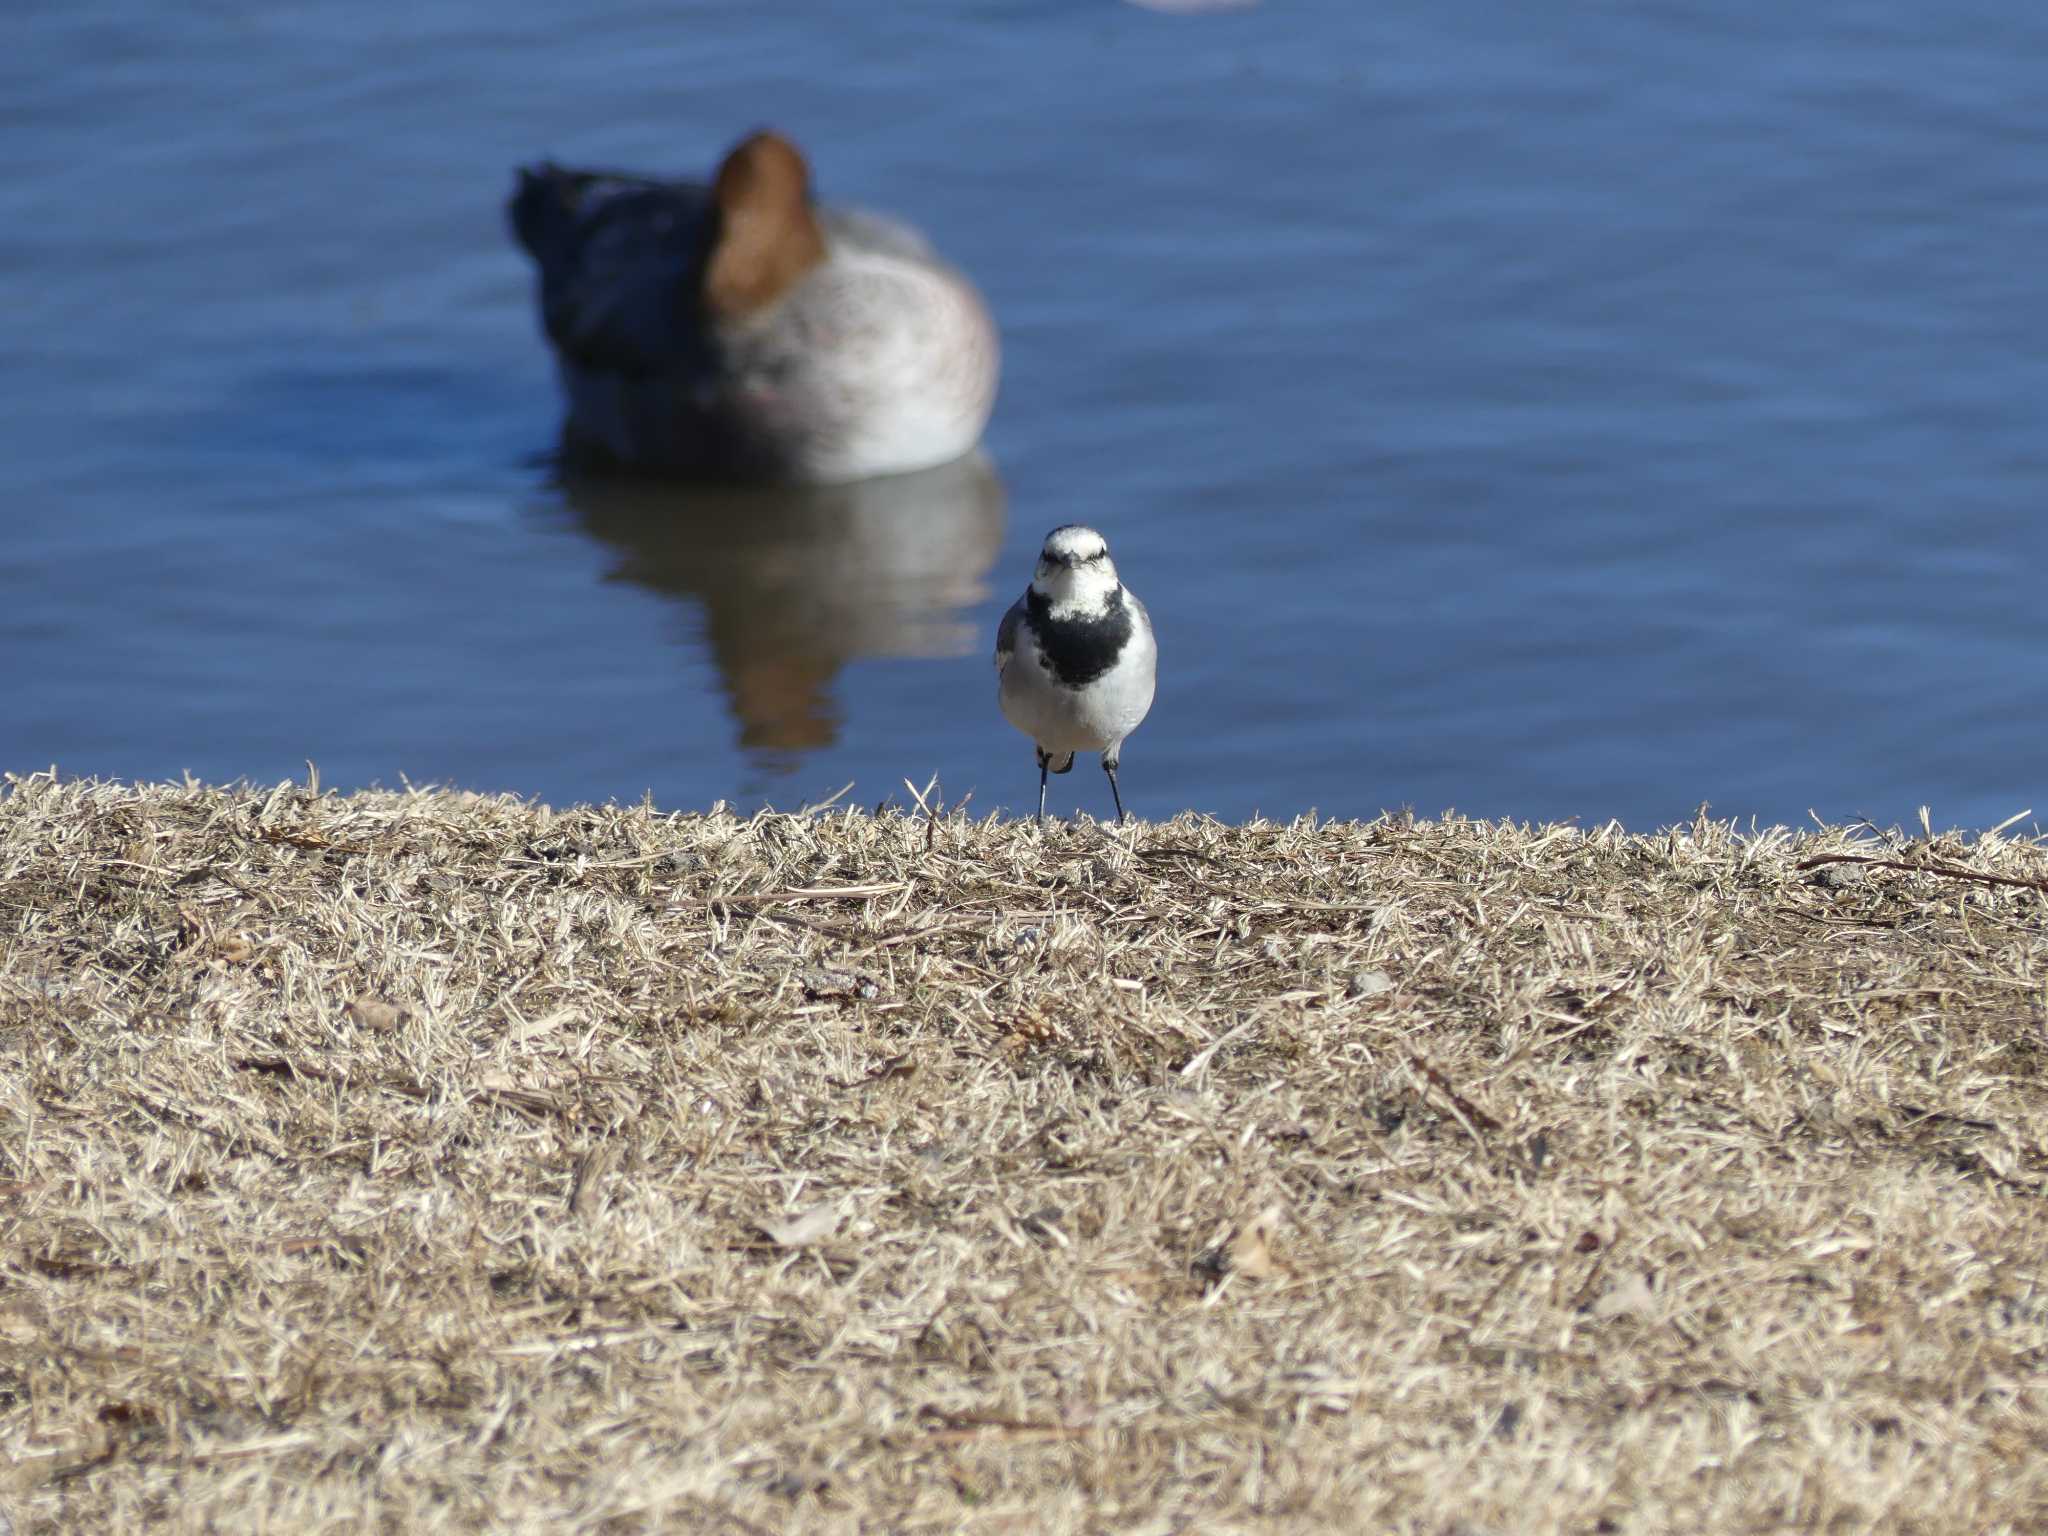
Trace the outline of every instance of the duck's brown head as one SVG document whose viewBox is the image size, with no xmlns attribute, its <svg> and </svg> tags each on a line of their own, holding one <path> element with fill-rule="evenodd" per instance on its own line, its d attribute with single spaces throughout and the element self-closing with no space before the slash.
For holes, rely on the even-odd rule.
<svg viewBox="0 0 2048 1536">
<path fill-rule="evenodd" d="M 702 289 L 705 306 L 722 318 L 739 319 L 772 305 L 826 256 L 825 242 L 809 198 L 809 170 L 803 155 L 791 141 L 771 131 L 759 131 L 738 143 L 721 162 L 712 190 L 719 223 L 704 272 Z"/>
</svg>

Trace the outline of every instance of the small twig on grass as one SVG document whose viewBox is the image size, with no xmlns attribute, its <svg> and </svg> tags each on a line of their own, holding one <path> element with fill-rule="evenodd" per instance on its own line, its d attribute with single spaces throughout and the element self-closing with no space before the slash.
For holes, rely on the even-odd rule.
<svg viewBox="0 0 2048 1536">
<path fill-rule="evenodd" d="M 932 1417 L 947 1427 L 930 1431 L 920 1438 L 926 1444 L 957 1444 L 995 1438 L 1014 1440 L 1067 1440 L 1081 1438 L 1094 1431 L 1096 1425 L 1087 1422 L 1075 1424 L 1010 1419 L 991 1415 L 964 1413 L 934 1413 Z"/>
<path fill-rule="evenodd" d="M 1894 930 L 1901 926 L 1900 920 L 1866 916 L 1841 917 L 1782 904 L 1774 910 L 1780 915 L 1826 926 Z"/>
<path fill-rule="evenodd" d="M 797 928 L 839 941 L 850 942 L 859 936 L 856 931 L 844 927 L 821 923 L 787 913 L 773 911 L 764 906 L 750 905 L 729 908 L 722 899 L 714 899 L 708 906 L 724 915 L 739 913 L 780 925 Z"/>
<path fill-rule="evenodd" d="M 1375 913 L 1385 906 L 1384 902 L 1332 902 L 1297 900 L 1262 897 L 1247 901 L 1242 892 L 1190 880 L 1190 884 L 1229 903 L 1233 913 L 1246 916 L 1278 915 L 1292 913 Z"/>
<path fill-rule="evenodd" d="M 936 819 L 943 802 L 934 793 L 938 786 L 938 775 L 934 774 L 921 792 L 907 777 L 902 781 L 915 800 L 926 821 L 925 840 L 925 851 L 928 856 L 934 851 Z"/>
<path fill-rule="evenodd" d="M 59 1484 L 86 1475 L 112 1462 L 115 1456 L 114 1448 L 110 1443 L 98 1453 L 82 1461 L 55 1468 L 45 1475 L 48 1482 Z"/>
<path fill-rule="evenodd" d="M 333 1083 L 344 1088 L 383 1088 L 422 1102 L 433 1099 L 438 1091 L 434 1087 L 395 1076 L 360 1079 L 281 1056 L 246 1056 L 233 1059 L 234 1069 Z M 522 1087 L 518 1085 L 461 1083 L 457 1086 L 478 1099 L 510 1107 L 541 1118 L 564 1113 L 567 1107 L 559 1094 L 549 1090 Z"/>
<path fill-rule="evenodd" d="M 913 1052 L 905 1052 L 880 1060 L 859 1077 L 850 1080 L 830 1079 L 834 1086 L 843 1089 L 851 1089 L 897 1078 L 915 1075 L 918 1070 L 918 1062 Z"/>
<path fill-rule="evenodd" d="M 1500 1129 L 1501 1122 L 1480 1109 L 1458 1091 L 1440 1071 L 1417 1055 L 1409 1053 L 1409 1062 L 1445 1097 L 1452 1112 L 1478 1145 L 1484 1146 L 1484 1141 L 1476 1127 L 1491 1131 Z"/>
<path fill-rule="evenodd" d="M 285 1056 L 244 1056 L 233 1059 L 233 1069 L 251 1071 L 269 1075 L 295 1077 L 346 1084 L 348 1080 L 343 1076 L 312 1064 L 295 1062 Z"/>
<path fill-rule="evenodd" d="M 1815 855 L 1801 861 L 1794 867 L 1799 873 L 1830 864 L 1853 864 L 1960 879 L 1996 886 L 2022 888 L 2048 893 L 2048 879 L 1998 875 L 1940 862 L 1898 860 L 1879 857 L 1838 853 Z"/>
<path fill-rule="evenodd" d="M 235 1131 L 224 1131 L 193 1111 L 137 1091 L 132 1095 L 134 1102 L 157 1116 L 190 1126 L 231 1152 L 247 1147 L 283 1165 L 294 1161 L 283 1147 L 251 1126 L 245 1126 Z"/>
<path fill-rule="evenodd" d="M 1168 846 L 1139 851 L 1136 856 L 1140 861 L 1148 862 L 1170 858 L 1183 858 L 1208 864 L 1228 870 L 1231 866 L 1221 859 L 1200 850 L 1178 846 Z"/>
<path fill-rule="evenodd" d="M 837 791 L 823 800 L 807 804 L 799 808 L 795 814 L 798 819 L 812 818 L 821 816 L 835 805 L 855 787 L 855 781 L 849 781 Z"/>
<path fill-rule="evenodd" d="M 679 905 L 724 906 L 740 907 L 812 901 L 859 900 L 895 894 L 909 889 L 908 881 L 833 888 L 791 888 L 776 892 L 723 894 Z"/>
<path fill-rule="evenodd" d="M 331 1234 L 284 1239 L 274 1244 L 277 1252 L 284 1255 L 295 1255 L 330 1248 L 338 1249 L 359 1258 L 368 1252 L 368 1244 L 363 1238 L 349 1235 Z"/>
<path fill-rule="evenodd" d="M 1901 1102 L 1894 1107 L 1906 1118 L 1901 1129 L 1908 1129 L 1925 1124 L 1947 1124 L 1974 1131 L 1995 1133 L 1999 1129 L 1995 1122 L 1958 1115 L 1946 1111 L 1927 1109 L 1914 1104 Z"/>
<path fill-rule="evenodd" d="M 30 1254 L 19 1260 L 22 1264 L 38 1273 L 57 1279 L 74 1279 L 83 1276 L 98 1276 L 108 1274 L 124 1267 L 66 1254 Z"/>
<path fill-rule="evenodd" d="M 1252 1021 L 1245 1020 L 1208 1043 L 1206 1047 L 1195 1055 L 1180 1071 L 1180 1076 L 1184 1079 L 1192 1078 L 1200 1074 L 1211 1062 L 1223 1046 L 1241 1037 L 1252 1028 Z"/>
<path fill-rule="evenodd" d="M 888 935 L 875 940 L 863 949 L 853 952 L 858 955 L 903 944 L 914 943 L 941 936 L 965 932 L 984 932 L 988 924 L 981 922 L 962 923 L 937 925 L 929 928 L 907 930 Z"/>
<path fill-rule="evenodd" d="M 273 844 L 281 844 L 311 850 L 362 855 L 369 854 L 372 850 L 359 845 L 338 842 L 313 834 L 300 833 L 279 829 L 260 829 L 252 836 L 258 840 Z"/>
<path fill-rule="evenodd" d="M 1569 1310 L 1576 1312 L 1587 1306 L 1591 1298 L 1594 1288 L 1602 1274 L 1610 1256 L 1618 1245 L 1621 1234 L 1618 1228 L 1599 1248 L 1584 1280 L 1570 1301 Z M 1598 1242 L 1597 1236 L 1589 1232 L 1583 1236 Z"/>
<path fill-rule="evenodd" d="M 575 1166 L 568 1203 L 571 1214 L 582 1219 L 589 1219 L 602 1208 L 602 1188 L 605 1178 L 618 1158 L 620 1149 L 617 1141 L 607 1140 L 600 1142 L 578 1160 Z"/>
<path fill-rule="evenodd" d="M 287 1431 L 235 1443 L 194 1447 L 185 1454 L 193 1462 L 226 1462 L 279 1454 L 316 1444 L 318 1437 L 309 1431 Z"/>
</svg>

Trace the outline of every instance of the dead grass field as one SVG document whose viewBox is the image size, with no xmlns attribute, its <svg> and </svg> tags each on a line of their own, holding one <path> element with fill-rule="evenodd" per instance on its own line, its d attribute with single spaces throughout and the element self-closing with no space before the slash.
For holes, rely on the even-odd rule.
<svg viewBox="0 0 2048 1536">
<path fill-rule="evenodd" d="M 0 1510 L 17 1531 L 347 1531 L 2027 1531 L 2048 1528 L 2047 1118 L 2048 858 L 2030 842 L 1690 829 L 1655 836 L 1456 821 L 1045 828 L 916 815 L 680 816 L 477 798 L 61 783 L 33 777 L 0 796 Z M 2019 884 L 1804 858 L 1833 851 L 1996 874 Z"/>
</svg>

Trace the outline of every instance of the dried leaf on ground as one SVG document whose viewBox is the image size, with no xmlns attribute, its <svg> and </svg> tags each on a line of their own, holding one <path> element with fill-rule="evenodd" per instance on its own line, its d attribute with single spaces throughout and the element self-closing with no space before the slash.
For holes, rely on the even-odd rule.
<svg viewBox="0 0 2048 1536">
<path fill-rule="evenodd" d="M 793 1248 L 811 1246 L 828 1238 L 836 1232 L 843 1218 L 840 1202 L 835 1200 L 824 1202 L 785 1216 L 760 1219 L 756 1225 L 779 1246 Z"/>
<path fill-rule="evenodd" d="M 409 1017 L 408 1010 L 383 998 L 365 995 L 351 1000 L 344 1009 L 348 1017 L 361 1028 L 380 1033 L 393 1031 L 405 1023 Z"/>
<path fill-rule="evenodd" d="M 1230 1242 L 1228 1252 L 1230 1272 L 1252 1278 L 1264 1278 L 1276 1272 L 1277 1266 L 1272 1246 L 1285 1210 L 1284 1204 L 1274 1202 L 1244 1224 Z"/>
</svg>

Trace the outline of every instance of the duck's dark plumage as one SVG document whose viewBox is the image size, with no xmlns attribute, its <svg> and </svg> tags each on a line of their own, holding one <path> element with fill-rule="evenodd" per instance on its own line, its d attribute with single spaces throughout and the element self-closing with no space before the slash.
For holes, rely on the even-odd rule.
<svg viewBox="0 0 2048 1536">
<path fill-rule="evenodd" d="M 522 169 L 508 211 L 512 231 L 538 266 L 543 327 L 562 357 L 583 367 L 639 378 L 669 371 L 696 346 L 700 330 L 692 280 L 700 266 L 714 213 L 705 184 L 564 168 L 546 163 Z"/>
</svg>

